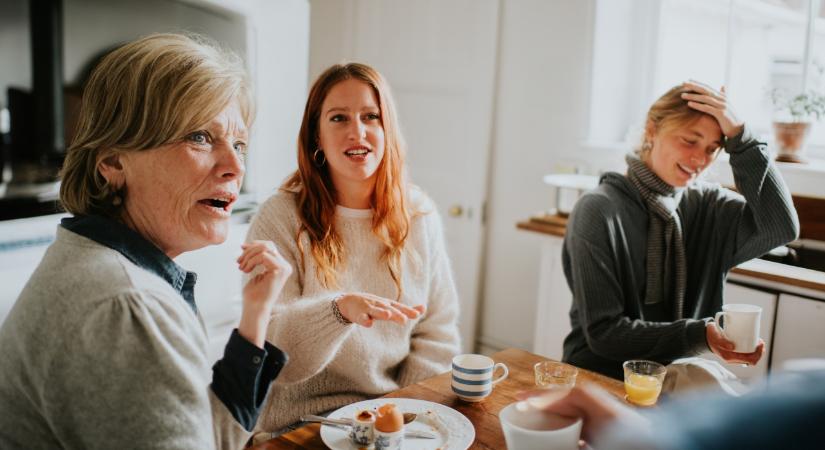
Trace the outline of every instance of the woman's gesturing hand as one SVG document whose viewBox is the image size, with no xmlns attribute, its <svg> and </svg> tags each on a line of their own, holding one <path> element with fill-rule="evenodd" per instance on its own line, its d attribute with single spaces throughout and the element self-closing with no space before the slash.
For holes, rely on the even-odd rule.
<svg viewBox="0 0 825 450">
<path fill-rule="evenodd" d="M 399 324 L 404 324 L 410 319 L 415 319 L 424 314 L 426 310 L 426 305 L 418 305 L 411 307 L 398 302 L 367 293 L 350 293 L 342 296 L 336 300 L 339 311 L 344 318 L 356 324 L 366 327 L 371 327 L 375 320 L 393 321 Z"/>
<path fill-rule="evenodd" d="M 257 240 L 249 243 L 242 244 L 243 253 L 237 260 L 240 271 L 252 275 L 249 281 L 243 289 L 244 302 L 251 305 L 266 303 L 271 304 L 277 298 L 287 279 L 292 273 L 292 267 L 278 251 L 272 241 Z M 256 270 L 258 266 L 262 267 Z"/>
<path fill-rule="evenodd" d="M 243 310 L 238 331 L 247 340 L 262 348 L 270 318 L 272 307 L 292 272 L 292 267 L 278 251 L 274 243 L 270 241 L 256 240 L 242 245 L 243 252 L 237 260 L 240 271 L 252 275 L 243 289 Z"/>
<path fill-rule="evenodd" d="M 686 100 L 689 107 L 710 115 L 716 119 L 720 126 L 722 132 L 726 137 L 731 138 L 736 136 L 743 131 L 744 123 L 738 119 L 728 104 L 727 101 L 724 87 L 719 91 L 701 83 L 694 81 L 688 81 L 682 84 L 686 92 L 682 93 L 682 98 Z"/>
</svg>

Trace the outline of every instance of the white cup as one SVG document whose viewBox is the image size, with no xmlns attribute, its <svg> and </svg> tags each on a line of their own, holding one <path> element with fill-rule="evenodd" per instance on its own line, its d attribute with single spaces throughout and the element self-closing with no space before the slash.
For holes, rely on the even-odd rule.
<svg viewBox="0 0 825 450">
<path fill-rule="evenodd" d="M 477 354 L 463 354 L 452 358 L 452 391 L 461 399 L 470 402 L 477 402 L 482 400 L 490 394 L 494 385 L 507 378 L 509 371 L 506 365 L 502 363 L 496 363 L 489 357 Z M 504 373 L 499 377 L 493 380 L 493 374 L 497 368 L 501 368 Z"/>
<path fill-rule="evenodd" d="M 716 314 L 714 319 L 725 337 L 735 344 L 734 351 L 740 353 L 751 353 L 755 351 L 759 341 L 760 329 L 760 323 L 762 308 L 757 306 L 746 304 L 726 304 L 722 306 L 722 310 Z"/>
<path fill-rule="evenodd" d="M 500 421 L 504 434 L 508 450 L 578 450 L 582 424 L 582 419 L 573 419 L 547 413 L 534 408 L 519 408 L 515 402 L 505 407 L 499 414 Z"/>
</svg>

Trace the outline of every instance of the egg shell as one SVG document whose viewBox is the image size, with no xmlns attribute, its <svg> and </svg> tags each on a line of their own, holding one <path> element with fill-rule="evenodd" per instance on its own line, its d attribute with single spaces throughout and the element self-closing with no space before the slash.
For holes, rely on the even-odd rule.
<svg viewBox="0 0 825 450">
<path fill-rule="evenodd" d="M 384 405 L 379 408 L 375 424 L 376 429 L 382 432 L 389 433 L 398 431 L 403 428 L 403 414 L 397 409 L 395 404 L 389 403 Z"/>
</svg>

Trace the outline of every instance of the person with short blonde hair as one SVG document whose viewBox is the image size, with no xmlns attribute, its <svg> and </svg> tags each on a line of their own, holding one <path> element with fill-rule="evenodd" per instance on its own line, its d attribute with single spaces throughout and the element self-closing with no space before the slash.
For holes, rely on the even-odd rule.
<svg viewBox="0 0 825 450">
<path fill-rule="evenodd" d="M 123 204 L 112 200 L 121 195 L 113 189 L 97 169 L 98 163 L 112 154 L 133 151 L 144 151 L 181 138 L 193 129 L 215 116 L 233 99 L 238 102 L 241 116 L 247 126 L 251 126 L 254 118 L 253 103 L 246 74 L 241 61 L 236 55 L 222 50 L 201 35 L 161 34 L 127 44 L 103 58 L 88 80 L 82 99 L 83 105 L 74 140 L 71 144 L 61 170 L 60 201 L 65 210 L 74 214 L 99 214 L 115 216 Z"/>
<path fill-rule="evenodd" d="M 441 220 L 431 200 L 405 178 L 404 147 L 389 86 L 379 72 L 364 64 L 352 63 L 332 66 L 319 76 L 310 90 L 298 138 L 298 169 L 261 208 L 252 223 L 247 239 L 273 240 L 296 271 L 285 287 L 276 309 L 279 324 L 268 329 L 271 341 L 293 355 L 289 365 L 274 384 L 258 427 L 263 431 L 277 431 L 296 422 L 302 415 L 319 413 L 384 394 L 449 369 L 451 358 L 459 352 L 458 300 L 443 235 Z"/>
<path fill-rule="evenodd" d="M 570 312 L 572 330 L 564 342 L 563 361 L 622 380 L 622 362 L 632 359 L 647 359 L 665 364 L 710 350 L 726 361 L 754 364 L 763 356 L 764 342 L 753 353 L 733 353 L 733 346 L 710 319 L 722 308 L 725 278 L 730 269 L 796 238 L 800 228 L 790 193 L 770 157 L 765 144 L 754 138 L 728 105 L 726 95 L 698 82 L 687 82 L 669 90 L 651 106 L 641 147 L 627 157 L 627 174 L 609 172 L 601 177 L 599 187 L 581 197 L 569 217 L 563 252 L 563 268 L 574 299 Z M 697 179 L 714 162 L 722 148 L 729 154 L 737 192 Z"/>
<path fill-rule="evenodd" d="M 193 294 L 197 275 L 178 266 L 172 259 L 183 253 L 225 241 L 231 210 L 241 187 L 252 108 L 248 84 L 240 61 L 201 37 L 159 33 L 128 43 L 106 56 L 91 75 L 84 92 L 76 141 L 70 146 L 62 172 L 61 201 L 73 216 L 62 220 L 55 238 L 0 329 L 0 448 L 91 448 L 238 449 L 248 441 L 270 384 L 286 362 L 286 354 L 265 340 L 273 305 L 292 269 L 270 242 L 254 241 L 244 245 L 238 263 L 240 272 L 257 272 L 243 288 L 243 308 L 239 325 L 231 334 L 222 357 L 210 370 L 205 329 Z"/>
</svg>

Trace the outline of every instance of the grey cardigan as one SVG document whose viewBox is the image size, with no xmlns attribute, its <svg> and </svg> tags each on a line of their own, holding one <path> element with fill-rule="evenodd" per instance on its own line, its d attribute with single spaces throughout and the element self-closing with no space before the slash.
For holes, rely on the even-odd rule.
<svg viewBox="0 0 825 450">
<path fill-rule="evenodd" d="M 687 282 L 684 307 L 685 319 L 675 320 L 671 302 L 665 301 L 655 305 L 644 305 L 646 273 L 647 208 L 638 191 L 624 175 L 609 172 L 603 176 L 597 189 L 584 195 L 577 203 L 569 219 L 563 250 L 563 269 L 574 300 L 569 314 L 573 329 L 564 342 L 564 361 L 620 379 L 622 375 L 621 362 L 630 359 L 648 359 L 667 364 L 678 358 L 697 354 L 707 350 L 705 331 L 706 320 L 722 308 L 725 278 L 732 267 L 797 238 L 800 226 L 789 192 L 764 145 L 746 132 L 726 141 L 725 149 L 729 154 L 738 193 L 710 183 L 698 182 L 686 188 L 677 209 L 684 235 L 687 265 Z"/>
<path fill-rule="evenodd" d="M 183 449 L 242 448 L 250 435 L 210 388 L 211 372 L 207 354 L 207 337 L 199 317 L 170 284 L 159 276 L 138 266 L 120 252 L 58 226 L 57 239 L 47 251 L 0 330 L 0 448 L 96 448 L 105 449 L 144 448 Z"/>
</svg>

